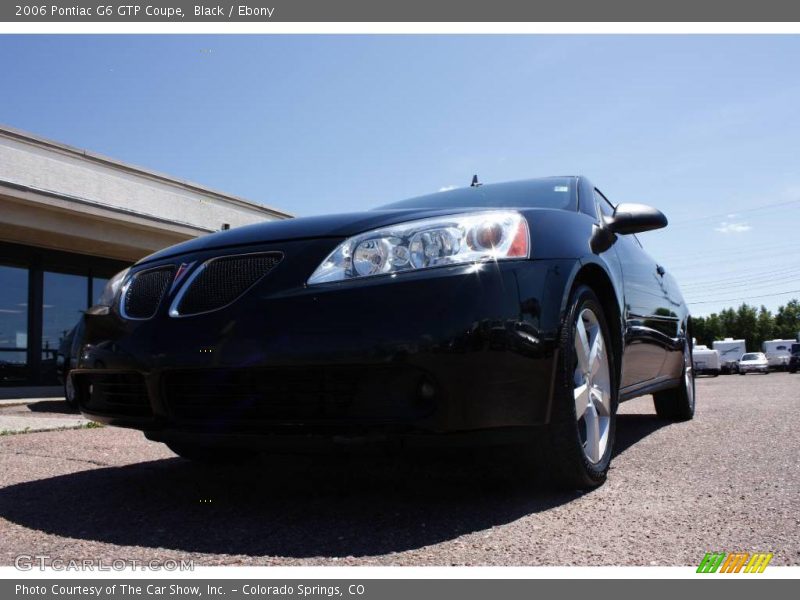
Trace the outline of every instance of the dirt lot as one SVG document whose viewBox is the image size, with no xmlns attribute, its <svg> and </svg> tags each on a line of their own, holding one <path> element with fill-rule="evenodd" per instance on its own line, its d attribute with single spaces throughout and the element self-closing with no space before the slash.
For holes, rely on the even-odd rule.
<svg viewBox="0 0 800 600">
<path fill-rule="evenodd" d="M 101 558 L 106 559 L 194 558 L 196 564 L 567 565 L 696 565 L 706 551 L 774 551 L 773 564 L 800 564 L 800 375 L 777 373 L 698 380 L 698 415 L 692 423 L 669 424 L 655 418 L 649 396 L 626 404 L 620 410 L 616 456 L 608 483 L 588 494 L 558 493 L 512 482 L 491 462 L 466 452 L 457 467 L 450 457 L 424 454 L 400 461 L 386 456 L 271 457 L 254 465 L 234 468 L 201 468 L 176 457 L 163 446 L 145 441 L 138 432 L 108 428 L 0 435 L 0 564 L 12 564 L 18 554 L 44 554 L 63 559 Z"/>
</svg>

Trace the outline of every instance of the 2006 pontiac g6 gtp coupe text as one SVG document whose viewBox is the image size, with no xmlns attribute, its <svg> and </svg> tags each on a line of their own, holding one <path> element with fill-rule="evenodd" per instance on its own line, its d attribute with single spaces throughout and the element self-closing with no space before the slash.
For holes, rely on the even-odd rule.
<svg viewBox="0 0 800 600">
<path fill-rule="evenodd" d="M 560 485 L 588 489 L 605 481 L 613 450 L 618 402 L 653 393 L 656 413 L 671 420 L 691 419 L 695 402 L 689 311 L 672 276 L 645 252 L 635 234 L 666 226 L 667 220 L 658 210 L 639 204 L 612 205 L 586 178 L 572 176 L 473 186 L 402 201 L 367 212 L 269 222 L 216 233 L 167 248 L 144 259 L 111 279 L 99 304 L 88 311 L 78 366 L 70 376 L 82 412 L 95 421 L 142 430 L 149 439 L 164 442 L 177 454 L 194 460 L 234 460 L 287 443 L 366 438 L 450 441 L 482 437 L 524 444 L 524 455 Z"/>
</svg>

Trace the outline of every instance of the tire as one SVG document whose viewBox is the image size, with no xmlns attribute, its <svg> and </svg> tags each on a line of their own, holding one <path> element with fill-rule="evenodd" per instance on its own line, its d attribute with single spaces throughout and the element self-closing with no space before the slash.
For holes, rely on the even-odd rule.
<svg viewBox="0 0 800 600">
<path fill-rule="evenodd" d="M 561 328 L 560 343 L 552 394 L 551 421 L 537 437 L 535 444 L 535 457 L 539 470 L 557 487 L 569 489 L 592 489 L 602 484 L 606 479 L 613 451 L 618 393 L 614 354 L 606 319 L 599 299 L 589 287 L 582 285 L 574 290 Z M 579 347 L 584 350 L 579 358 Z"/>
<path fill-rule="evenodd" d="M 180 457 L 195 462 L 209 464 L 219 464 L 242 463 L 250 462 L 254 457 L 253 453 L 240 449 L 228 447 L 187 443 L 181 443 L 167 442 L 165 444 L 169 449 Z"/>
<path fill-rule="evenodd" d="M 71 378 L 68 372 L 65 377 L 64 390 L 64 397 L 66 402 L 70 407 L 74 408 L 78 408 L 78 403 L 76 391 L 72 382 Z"/>
<path fill-rule="evenodd" d="M 692 354 L 691 341 L 687 339 L 684 346 L 684 364 L 680 384 L 674 388 L 658 392 L 653 395 L 656 413 L 661 418 L 676 422 L 692 420 L 695 410 L 695 379 L 692 364 Z"/>
</svg>

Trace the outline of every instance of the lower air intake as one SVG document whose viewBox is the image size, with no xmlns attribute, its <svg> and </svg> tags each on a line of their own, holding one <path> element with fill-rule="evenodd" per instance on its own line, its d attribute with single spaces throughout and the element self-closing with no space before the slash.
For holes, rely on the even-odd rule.
<svg viewBox="0 0 800 600">
<path fill-rule="evenodd" d="M 176 303 L 177 305 L 172 312 L 173 316 L 185 316 L 213 311 L 224 307 L 235 301 L 267 274 L 282 260 L 283 256 L 280 252 L 263 253 L 222 257 L 208 261 L 199 267 L 197 272 L 186 284 Z"/>
</svg>

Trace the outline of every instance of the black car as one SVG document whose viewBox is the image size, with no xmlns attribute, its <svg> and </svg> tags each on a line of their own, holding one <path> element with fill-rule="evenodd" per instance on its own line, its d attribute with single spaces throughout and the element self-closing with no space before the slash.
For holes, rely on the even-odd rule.
<svg viewBox="0 0 800 600">
<path fill-rule="evenodd" d="M 69 376 L 70 371 L 76 367 L 78 362 L 78 357 L 84 333 L 85 321 L 82 315 L 78 322 L 60 341 L 56 356 L 56 374 L 60 383 L 62 383 L 64 390 L 64 396 L 67 403 L 72 407 L 77 407 L 77 399 L 72 379 Z"/>
<path fill-rule="evenodd" d="M 791 356 L 788 364 L 788 368 L 789 372 L 793 374 L 800 370 L 800 350 L 796 351 L 798 352 L 793 352 Z"/>
<path fill-rule="evenodd" d="M 149 439 L 164 442 L 180 456 L 202 460 L 243 457 L 280 445 L 380 439 L 453 443 L 457 439 L 527 442 L 519 457 L 538 456 L 538 465 L 561 484 L 585 489 L 604 482 L 612 454 L 618 402 L 653 393 L 657 415 L 672 420 L 691 419 L 695 410 L 689 313 L 674 279 L 644 251 L 634 234 L 666 226 L 666 218 L 654 208 L 627 203 L 614 208 L 587 178 L 567 176 L 469 187 L 406 200 L 366 212 L 268 222 L 209 235 L 154 253 L 110 281 L 102 301 L 87 314 L 84 351 L 72 376 L 82 412 L 96 421 L 143 430 Z"/>
</svg>

